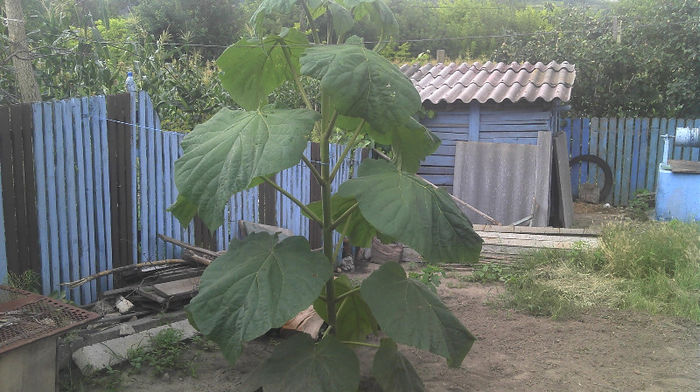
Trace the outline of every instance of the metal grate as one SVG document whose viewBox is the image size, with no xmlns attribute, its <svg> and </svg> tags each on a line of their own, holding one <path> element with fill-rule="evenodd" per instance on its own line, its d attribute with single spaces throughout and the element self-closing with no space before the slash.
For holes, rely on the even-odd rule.
<svg viewBox="0 0 700 392">
<path fill-rule="evenodd" d="M 99 317 L 96 313 L 90 312 L 84 310 L 47 297 L 22 290 L 0 285 L 0 353 L 6 352 L 45 337 L 51 336 L 86 323 Z"/>
</svg>

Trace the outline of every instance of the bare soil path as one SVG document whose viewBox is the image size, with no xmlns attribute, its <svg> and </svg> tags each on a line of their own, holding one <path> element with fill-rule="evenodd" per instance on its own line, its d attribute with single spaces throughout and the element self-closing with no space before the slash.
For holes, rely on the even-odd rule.
<svg viewBox="0 0 700 392">
<path fill-rule="evenodd" d="M 700 391 L 700 327 L 694 323 L 630 312 L 599 310 L 570 321 L 559 321 L 527 315 L 489 305 L 504 288 L 499 284 L 486 285 L 477 283 L 460 284 L 460 288 L 448 288 L 445 281 L 438 292 L 447 305 L 478 338 L 460 369 L 449 369 L 441 357 L 406 347 L 402 348 L 419 372 L 429 391 L 441 392 L 476 391 Z M 267 337 L 249 344 L 243 356 L 232 369 L 218 351 L 208 352 L 192 349 L 187 353 L 188 369 L 156 378 L 146 372 L 138 374 L 125 374 L 119 390 L 138 392 L 237 391 L 246 375 L 270 353 L 278 339 Z M 358 351 L 365 375 L 369 373 L 372 357 L 372 351 Z M 365 377 L 362 390 L 370 391 L 379 390 Z"/>
</svg>

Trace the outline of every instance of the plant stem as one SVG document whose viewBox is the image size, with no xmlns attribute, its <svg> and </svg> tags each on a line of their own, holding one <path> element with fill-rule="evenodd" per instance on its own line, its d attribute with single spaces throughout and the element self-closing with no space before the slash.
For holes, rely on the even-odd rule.
<svg viewBox="0 0 700 392">
<path fill-rule="evenodd" d="M 313 164 L 307 157 L 302 155 L 302 160 L 309 168 L 312 174 L 320 184 L 322 180 L 320 172 L 319 172 Z"/>
<path fill-rule="evenodd" d="M 321 175 L 321 189 L 323 217 L 323 251 L 331 266 L 334 266 L 335 262 L 333 258 L 333 229 L 329 228 L 332 222 L 331 187 L 329 179 L 329 174 L 330 148 L 329 141 L 330 133 L 327 129 L 332 129 L 334 123 L 337 116 L 337 112 L 329 113 L 330 107 L 330 97 L 322 93 L 321 99 L 322 103 L 322 121 L 321 119 L 322 131 L 320 145 Z M 330 327 L 334 328 L 336 324 L 336 308 L 333 276 L 326 282 L 326 302 L 328 319 L 328 323 Z"/>
<path fill-rule="evenodd" d="M 315 221 L 320 223 L 323 225 L 321 219 L 302 202 L 296 198 L 288 192 L 279 186 L 278 184 L 266 177 L 261 177 L 274 188 L 300 207 L 304 213 L 306 213 L 309 217 Z"/>
<path fill-rule="evenodd" d="M 341 248 L 345 237 L 343 234 L 340 239 L 336 244 L 335 249 L 333 255 L 333 260 L 337 260 Z"/>
<path fill-rule="evenodd" d="M 336 228 L 355 211 L 358 207 L 359 203 L 356 203 L 353 205 L 347 210 L 337 219 L 331 223 L 331 229 L 335 229 Z"/>
<path fill-rule="evenodd" d="M 290 50 L 287 46 L 282 46 L 282 50 L 288 66 L 292 74 L 297 88 L 308 110 L 314 110 L 310 100 L 307 95 L 304 89 L 296 69 L 292 62 Z"/>
<path fill-rule="evenodd" d="M 336 298 L 336 302 L 339 302 L 344 298 L 357 292 L 362 288 L 358 286 L 340 295 Z"/>
<path fill-rule="evenodd" d="M 377 348 L 381 348 L 380 347 L 379 345 L 369 343 L 352 341 L 341 341 L 341 343 L 345 344 L 361 346 Z"/>
<path fill-rule="evenodd" d="M 330 174 L 330 180 L 332 181 L 335 177 L 340 168 L 342 163 L 347 155 L 353 148 L 366 122 L 364 118 L 354 132 L 353 136 L 350 142 L 346 144 L 346 148 L 342 152 Z"/>
<path fill-rule="evenodd" d="M 302 5 L 308 21 L 311 29 L 315 44 L 319 44 L 321 43 L 313 18 L 306 2 L 307 1 L 301 1 Z"/>
</svg>

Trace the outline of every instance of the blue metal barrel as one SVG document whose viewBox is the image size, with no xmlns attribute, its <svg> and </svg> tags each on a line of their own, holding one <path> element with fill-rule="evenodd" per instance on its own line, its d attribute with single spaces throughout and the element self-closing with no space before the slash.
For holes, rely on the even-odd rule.
<svg viewBox="0 0 700 392">
<path fill-rule="evenodd" d="M 687 222 L 696 221 L 700 221 L 700 174 L 688 173 L 674 173 L 669 170 L 663 168 L 659 168 L 657 183 L 656 202 L 656 216 L 658 220 L 667 220 L 676 219 Z"/>
</svg>

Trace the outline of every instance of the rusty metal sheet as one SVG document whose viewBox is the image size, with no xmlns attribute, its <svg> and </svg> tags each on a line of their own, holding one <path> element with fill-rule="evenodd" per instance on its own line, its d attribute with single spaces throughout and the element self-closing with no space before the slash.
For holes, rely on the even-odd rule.
<svg viewBox="0 0 700 392">
<path fill-rule="evenodd" d="M 566 62 L 560 64 L 553 61 L 548 64 L 538 62 L 534 64 L 527 62 L 521 64 L 514 62 L 509 64 L 488 62 L 482 64 L 478 62 L 471 64 L 464 63 L 460 64 L 453 63 L 447 64 L 439 63 L 435 65 L 429 64 L 422 66 L 414 64 L 405 64 L 399 68 L 411 80 L 418 91 L 423 102 L 437 103 L 442 102 L 453 103 L 457 101 L 467 103 L 475 100 L 481 103 L 492 101 L 498 103 L 507 100 L 513 102 L 523 101 L 534 102 L 539 99 L 548 102 L 558 99 L 564 102 L 569 101 L 576 75 L 575 66 Z"/>
<path fill-rule="evenodd" d="M 98 318 L 98 314 L 78 308 L 45 296 L 6 286 L 0 285 L 0 354 L 49 336 L 55 335 Z"/>
</svg>

